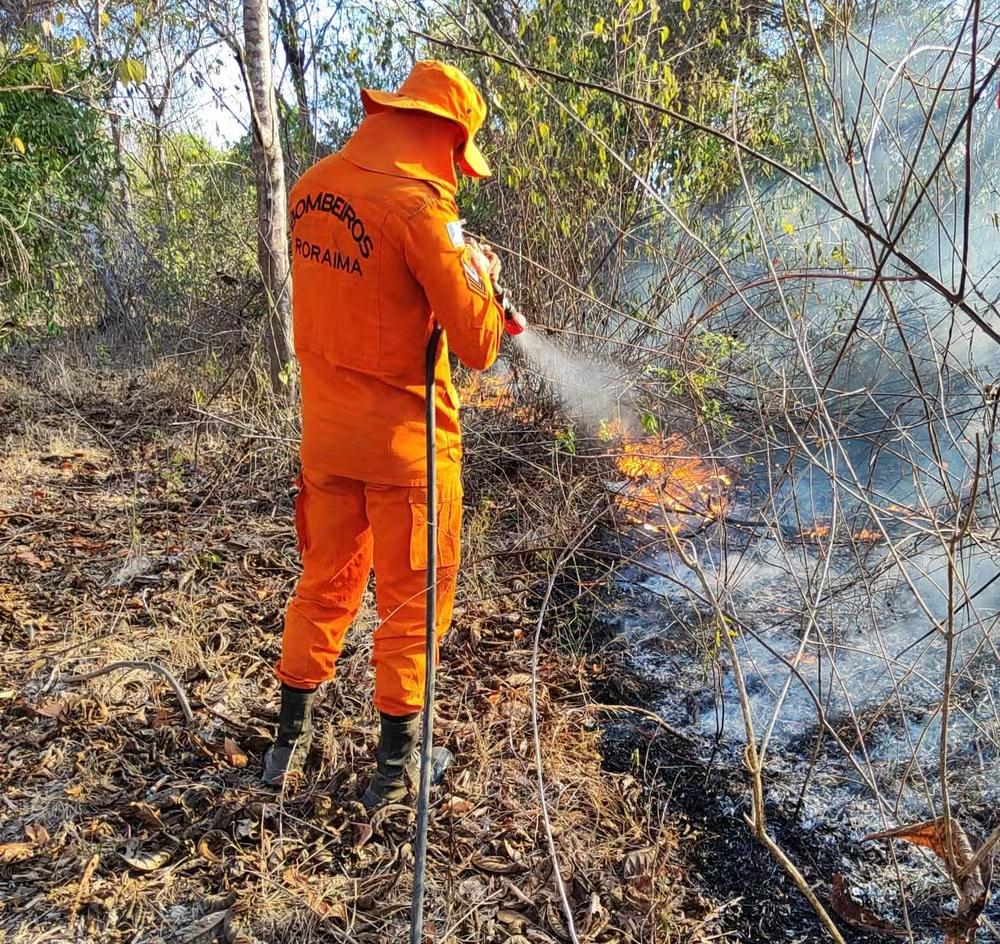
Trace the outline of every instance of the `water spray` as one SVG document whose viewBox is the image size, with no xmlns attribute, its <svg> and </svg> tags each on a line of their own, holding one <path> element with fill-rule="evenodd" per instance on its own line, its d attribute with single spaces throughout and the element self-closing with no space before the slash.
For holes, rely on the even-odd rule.
<svg viewBox="0 0 1000 944">
<path fill-rule="evenodd" d="M 619 412 L 613 397 L 607 396 L 607 388 L 615 385 L 616 381 L 597 364 L 582 356 L 570 354 L 556 346 L 542 333 L 528 330 L 528 322 L 517 306 L 507 288 L 494 281 L 493 285 L 496 298 L 504 312 L 506 333 L 514 337 L 520 350 L 544 378 L 557 387 L 565 405 L 582 418 L 594 421 L 612 416 Z"/>
</svg>

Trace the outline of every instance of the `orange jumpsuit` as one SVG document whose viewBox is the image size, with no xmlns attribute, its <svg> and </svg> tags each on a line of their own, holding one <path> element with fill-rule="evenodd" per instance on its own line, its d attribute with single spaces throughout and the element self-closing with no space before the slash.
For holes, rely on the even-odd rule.
<svg viewBox="0 0 1000 944">
<path fill-rule="evenodd" d="M 435 320 L 444 328 L 435 371 L 439 518 L 437 589 L 439 639 L 450 623 L 460 551 L 461 504 L 459 400 L 451 378 L 448 347 L 470 368 L 485 369 L 495 361 L 503 333 L 503 315 L 488 278 L 475 264 L 464 242 L 456 203 L 455 126 L 425 113 L 392 109 L 369 115 L 341 151 L 316 163 L 298 180 L 289 197 L 295 349 L 301 368 L 302 414 L 301 473 L 295 520 L 304 571 L 287 611 L 278 677 L 293 688 L 310 688 L 332 678 L 348 627 L 357 614 L 373 563 L 380 625 L 374 633 L 375 705 L 387 715 L 405 715 L 422 708 L 425 667 L 426 491 L 424 354 Z"/>
</svg>

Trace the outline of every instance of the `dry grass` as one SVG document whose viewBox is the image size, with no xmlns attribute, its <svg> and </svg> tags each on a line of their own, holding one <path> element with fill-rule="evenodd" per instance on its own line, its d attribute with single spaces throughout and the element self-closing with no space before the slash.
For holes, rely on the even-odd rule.
<svg viewBox="0 0 1000 944">
<path fill-rule="evenodd" d="M 368 657 L 370 606 L 353 631 L 337 678 L 322 694 L 310 782 L 278 795 L 257 786 L 257 769 L 275 719 L 277 687 L 270 668 L 279 650 L 282 611 L 297 571 L 291 520 L 291 450 L 286 438 L 259 439 L 221 423 L 200 427 L 190 399 L 191 371 L 178 365 L 126 370 L 48 354 L 11 362 L 0 385 L 0 624 L 3 639 L 0 666 L 0 941 L 21 944 L 76 940 L 111 942 L 397 942 L 407 937 L 413 815 L 407 807 L 391 807 L 369 819 L 355 799 L 369 771 L 375 736 Z M 493 555 L 499 541 L 521 553 L 562 536 L 569 523 L 542 527 L 546 491 L 534 491 L 512 518 L 487 491 L 488 466 L 470 488 L 466 574 L 442 674 L 438 737 L 460 758 L 431 815 L 428 939 L 444 942 L 543 942 L 564 940 L 534 779 L 529 703 L 531 573 L 514 575 L 506 558 Z M 711 908 L 687 886 L 674 824 L 654 820 L 637 779 L 602 772 L 598 731 L 576 707 L 586 703 L 589 665 L 549 640 L 542 654 L 540 716 L 547 798 L 582 940 L 602 942 L 690 942 L 712 934 Z M 163 678 L 122 670 L 74 686 L 66 677 L 118 660 L 153 660 L 177 675 L 195 706 L 195 725 L 187 726 Z M 240 404 L 219 399 L 213 409 L 237 415 Z"/>
</svg>

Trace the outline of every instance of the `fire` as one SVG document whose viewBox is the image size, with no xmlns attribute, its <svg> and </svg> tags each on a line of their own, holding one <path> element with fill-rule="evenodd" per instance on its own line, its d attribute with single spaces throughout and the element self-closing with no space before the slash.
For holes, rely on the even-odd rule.
<svg viewBox="0 0 1000 944">
<path fill-rule="evenodd" d="M 726 506 L 725 487 L 733 483 L 730 476 L 694 454 L 688 444 L 678 435 L 659 435 L 641 439 L 624 439 L 615 460 L 616 466 L 628 482 L 619 495 L 618 502 L 645 531 L 660 532 L 668 529 L 676 533 L 693 519 L 709 520 L 718 518 Z M 649 520 L 658 512 L 665 513 L 667 520 L 658 524 Z"/>
<path fill-rule="evenodd" d="M 618 468 L 628 479 L 656 479 L 666 475 L 667 465 L 665 461 L 656 454 L 663 451 L 658 443 L 646 441 L 640 442 L 625 442 L 622 446 L 622 454 L 615 459 Z"/>
<path fill-rule="evenodd" d="M 476 372 L 471 375 L 468 382 L 463 385 L 462 392 L 463 400 L 470 405 L 483 409 L 507 410 L 514 405 L 514 395 L 512 389 L 513 377 L 509 374 L 495 374 Z"/>
<path fill-rule="evenodd" d="M 856 541 L 873 543 L 881 540 L 883 536 L 880 531 L 863 527 L 860 531 L 856 532 L 853 536 Z"/>
<path fill-rule="evenodd" d="M 627 512 L 634 523 L 652 533 L 678 532 L 694 523 L 714 520 L 720 517 L 727 505 L 726 490 L 734 484 L 729 471 L 699 457 L 681 436 L 656 434 L 640 438 L 630 431 L 626 422 L 617 418 L 601 422 L 597 435 L 602 442 L 618 446 L 613 462 L 626 481 L 616 494 L 617 504 Z M 474 373 L 462 385 L 461 395 L 464 402 L 473 407 L 509 411 L 518 409 L 513 390 L 514 380 L 510 373 Z"/>
<path fill-rule="evenodd" d="M 831 529 L 829 524 L 816 524 L 812 527 L 800 530 L 797 536 L 804 541 L 817 542 L 829 536 Z M 880 531 L 866 527 L 860 529 L 851 535 L 854 541 L 865 543 L 874 543 L 882 540 L 883 536 Z"/>
<path fill-rule="evenodd" d="M 808 529 L 804 529 L 799 532 L 799 537 L 806 541 L 818 541 L 829 535 L 830 531 L 830 526 L 825 524 L 820 524 Z"/>
<path fill-rule="evenodd" d="M 611 420 L 602 420 L 599 427 L 598 434 L 600 439 L 605 442 L 628 439 L 628 432 L 625 422 L 620 418 L 616 418 Z"/>
</svg>

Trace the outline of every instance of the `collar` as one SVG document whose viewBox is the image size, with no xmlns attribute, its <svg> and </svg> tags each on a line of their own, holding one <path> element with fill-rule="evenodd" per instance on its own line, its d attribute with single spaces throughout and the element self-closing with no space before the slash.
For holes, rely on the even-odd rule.
<svg viewBox="0 0 1000 944">
<path fill-rule="evenodd" d="M 392 109 L 367 116 L 340 152 L 342 157 L 363 169 L 389 175 L 426 181 L 447 195 L 454 197 L 458 184 L 454 155 L 455 151 L 455 132 L 450 122 L 422 112 Z"/>
</svg>

